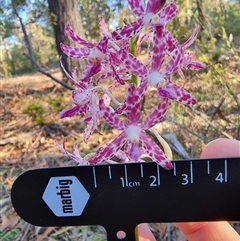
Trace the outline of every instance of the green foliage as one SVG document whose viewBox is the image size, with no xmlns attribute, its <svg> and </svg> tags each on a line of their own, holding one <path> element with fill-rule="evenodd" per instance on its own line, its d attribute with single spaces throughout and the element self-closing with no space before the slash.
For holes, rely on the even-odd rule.
<svg viewBox="0 0 240 241">
<path fill-rule="evenodd" d="M 107 5 L 106 1 L 102 0 L 95 1 L 93 0 L 79 0 L 80 6 L 80 13 L 82 20 L 82 25 L 86 32 L 85 31 L 86 38 L 91 40 L 95 40 L 100 38 L 99 25 L 99 19 L 102 15 L 108 25 L 109 20 L 111 17 L 112 13 L 109 6 Z"/>
<path fill-rule="evenodd" d="M 53 99 L 54 98 L 49 98 L 48 101 L 49 105 L 50 105 L 54 112 L 58 113 L 63 110 L 64 106 L 65 108 L 64 98 L 60 96 L 58 97 L 57 97 Z"/>
<path fill-rule="evenodd" d="M 28 106 L 24 108 L 22 112 L 23 114 L 27 114 L 31 119 L 31 120 L 39 125 L 43 125 L 46 124 L 46 121 L 44 117 L 45 111 L 44 107 L 40 104 L 35 102 L 30 102 Z"/>
</svg>

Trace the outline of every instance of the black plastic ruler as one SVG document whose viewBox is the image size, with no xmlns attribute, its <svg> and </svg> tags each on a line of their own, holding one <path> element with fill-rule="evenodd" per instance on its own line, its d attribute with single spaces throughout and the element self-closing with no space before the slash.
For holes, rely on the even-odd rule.
<svg viewBox="0 0 240 241">
<path fill-rule="evenodd" d="M 38 226 L 62 226 L 101 225 L 106 229 L 109 241 L 119 240 L 115 235 L 120 229 L 126 233 L 126 240 L 135 241 L 134 230 L 137 225 L 144 222 L 174 222 L 197 221 L 215 221 L 219 220 L 240 221 L 240 158 L 226 158 L 218 159 L 173 161 L 174 168 L 170 171 L 165 170 L 153 162 L 143 163 L 116 164 L 108 165 L 55 168 L 31 170 L 24 173 L 13 184 L 11 195 L 13 205 L 16 211 L 25 221 Z"/>
</svg>

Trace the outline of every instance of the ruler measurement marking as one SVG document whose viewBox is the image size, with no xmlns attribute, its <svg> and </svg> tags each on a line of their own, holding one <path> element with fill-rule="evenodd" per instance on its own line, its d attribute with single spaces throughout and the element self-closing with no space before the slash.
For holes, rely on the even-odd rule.
<svg viewBox="0 0 240 241">
<path fill-rule="evenodd" d="M 192 184 L 193 182 L 193 165 L 191 160 L 190 162 L 190 178 Z"/>
<path fill-rule="evenodd" d="M 159 165 L 157 163 L 157 175 L 158 181 L 158 185 L 160 185 L 160 174 Z"/>
<path fill-rule="evenodd" d="M 141 176 L 143 179 L 143 168 L 142 164 L 140 165 L 141 171 Z"/>
<path fill-rule="evenodd" d="M 111 166 L 108 166 L 109 178 L 110 179 L 112 179 L 111 170 Z"/>
<path fill-rule="evenodd" d="M 228 178 L 227 171 L 228 171 L 227 168 L 227 160 L 226 158 L 224 162 L 225 176 L 225 182 L 227 182 L 227 176 Z"/>
<path fill-rule="evenodd" d="M 210 174 L 210 163 L 208 159 L 207 164 L 207 174 Z"/>
<path fill-rule="evenodd" d="M 125 181 L 127 187 L 128 186 L 128 182 L 127 169 L 126 165 L 124 165 Z"/>
<path fill-rule="evenodd" d="M 174 161 L 173 165 L 174 169 L 173 168 L 174 174 L 175 177 L 176 175 L 176 163 Z"/>
<path fill-rule="evenodd" d="M 94 183 L 94 187 L 97 188 L 97 183 L 96 178 L 95 167 L 93 167 L 93 175 Z"/>
</svg>

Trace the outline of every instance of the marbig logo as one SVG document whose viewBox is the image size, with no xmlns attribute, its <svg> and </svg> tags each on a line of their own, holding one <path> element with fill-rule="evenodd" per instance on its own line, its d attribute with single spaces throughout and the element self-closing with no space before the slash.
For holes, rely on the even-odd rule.
<svg viewBox="0 0 240 241">
<path fill-rule="evenodd" d="M 42 197 L 44 201 L 56 216 L 60 217 L 63 216 L 79 216 L 81 215 L 90 196 L 89 194 L 80 182 L 75 176 L 63 176 L 59 177 L 52 177 L 49 181 Z"/>
</svg>

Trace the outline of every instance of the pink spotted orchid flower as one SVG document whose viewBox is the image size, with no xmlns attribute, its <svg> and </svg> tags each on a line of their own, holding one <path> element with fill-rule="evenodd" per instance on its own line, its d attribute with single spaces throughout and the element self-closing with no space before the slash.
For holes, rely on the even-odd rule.
<svg viewBox="0 0 240 241">
<path fill-rule="evenodd" d="M 138 162 L 143 152 L 147 153 L 152 159 L 154 161 L 163 167 L 167 169 L 171 169 L 172 165 L 163 152 L 156 143 L 155 144 L 149 136 L 144 131 L 152 127 L 160 121 L 164 116 L 168 109 L 168 99 L 163 99 L 160 103 L 150 114 L 143 122 L 139 124 L 141 113 L 141 106 L 140 102 L 141 100 L 138 87 L 134 84 L 130 84 L 128 89 L 126 105 L 127 123 L 124 123 L 109 107 L 105 106 L 102 100 L 100 100 L 100 109 L 102 110 L 104 118 L 110 126 L 123 132 L 104 148 L 99 149 L 94 157 L 90 161 L 90 163 L 95 164 L 100 163 L 105 160 L 111 158 L 117 152 L 123 148 L 129 159 Z"/>
<path fill-rule="evenodd" d="M 69 75 L 60 61 L 61 67 L 67 76 L 77 88 L 72 91 L 73 107 L 65 109 L 60 113 L 60 118 L 71 117 L 79 114 L 86 124 L 83 139 L 87 143 L 93 132 L 99 132 L 98 125 L 100 121 L 105 121 L 112 128 L 117 130 L 119 134 L 109 143 L 102 147 L 98 147 L 92 155 L 81 156 L 76 145 L 73 149 L 73 153 L 68 152 L 65 147 L 56 142 L 58 148 L 79 165 L 96 165 L 107 161 L 112 162 L 111 158 L 116 157 L 123 162 L 143 162 L 142 156 L 146 155 L 165 169 L 172 169 L 172 164 L 164 152 L 148 135 L 147 130 L 161 122 L 166 114 L 171 101 L 177 101 L 185 105 L 195 105 L 196 99 L 182 87 L 175 84 L 172 75 L 178 73 L 183 80 L 185 80 L 182 70 L 195 70 L 205 68 L 204 64 L 194 59 L 194 53 L 187 50 L 195 41 L 199 32 L 200 27 L 196 26 L 191 36 L 185 43 L 179 44 L 177 40 L 167 29 L 167 23 L 173 19 L 178 13 L 178 8 L 174 1 L 172 0 L 165 6 L 166 0 L 128 0 L 129 7 L 137 18 L 134 22 L 122 26 L 110 32 L 104 19 L 100 18 L 99 25 L 101 38 L 97 44 L 83 39 L 75 33 L 70 24 L 66 24 L 66 32 L 70 39 L 79 45 L 79 47 L 73 47 L 61 44 L 62 51 L 69 57 L 87 61 L 87 66 L 78 80 L 75 67 Z M 142 100 L 147 92 L 149 86 L 156 88 L 160 103 L 151 110 L 149 115 L 142 121 Z M 129 52 L 135 44 L 137 54 L 141 53 L 143 41 L 148 44 L 148 59 L 144 62 Z M 113 94 L 122 85 L 128 85 L 125 89 L 126 93 L 122 102 L 117 101 Z M 109 80 L 114 80 L 114 88 L 109 84 Z"/>
<path fill-rule="evenodd" d="M 188 105 L 193 105 L 196 103 L 196 99 L 192 95 L 182 88 L 176 85 L 169 80 L 167 78 L 178 70 L 182 64 L 184 52 L 181 46 L 174 51 L 173 52 L 170 60 L 164 69 L 160 70 L 164 60 L 166 52 L 166 44 L 165 39 L 163 36 L 163 27 L 157 27 L 154 32 L 154 36 L 153 40 L 154 42 L 152 58 L 152 65 L 150 71 L 139 61 L 133 56 L 127 52 L 123 50 L 119 50 L 119 55 L 126 67 L 128 69 L 135 75 L 141 77 L 142 81 L 148 81 L 149 84 L 157 88 L 160 96 L 176 100 L 183 104 Z"/>
</svg>

